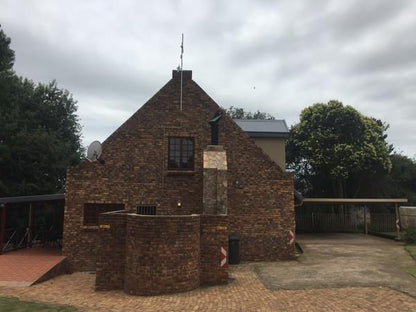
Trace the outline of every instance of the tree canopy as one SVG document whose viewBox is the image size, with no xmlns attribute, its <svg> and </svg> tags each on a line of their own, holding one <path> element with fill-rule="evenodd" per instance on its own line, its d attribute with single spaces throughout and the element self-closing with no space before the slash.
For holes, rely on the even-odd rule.
<svg viewBox="0 0 416 312">
<path fill-rule="evenodd" d="M 243 108 L 239 108 L 232 106 L 227 109 L 226 110 L 227 115 L 233 119 L 258 119 L 269 120 L 273 120 L 276 118 L 275 117 L 268 113 L 262 112 L 258 110 L 254 113 L 247 111 L 246 112 Z"/>
<path fill-rule="evenodd" d="M 0 24 L 0 72 L 1 72 L 12 69 L 14 62 L 14 51 L 10 48 L 10 44 L 11 40 L 6 35 L 2 29 Z"/>
<path fill-rule="evenodd" d="M 295 172 L 297 187 L 310 196 L 321 196 L 352 197 L 363 196 L 370 191 L 366 187 L 377 174 L 384 174 L 390 171 L 391 167 L 390 153 L 392 148 L 386 141 L 386 136 L 385 132 L 388 127 L 379 120 L 364 116 L 350 106 L 344 106 L 340 101 L 331 101 L 326 104 L 322 103 L 315 104 L 303 110 L 300 116 L 300 122 L 292 127 L 290 131 L 290 138 L 287 145 L 288 167 Z"/>
<path fill-rule="evenodd" d="M 377 183 L 377 187 L 383 191 L 382 196 L 388 197 L 392 197 L 407 198 L 410 204 L 416 205 L 416 160 L 400 154 L 394 153 L 390 157 L 392 164 L 392 168 L 390 174 L 386 175 Z"/>
<path fill-rule="evenodd" d="M 55 80 L 47 84 L 35 84 L 31 80 L 17 76 L 12 69 L 14 62 L 14 52 L 10 48 L 10 40 L 0 28 L 0 168 L 0 197 L 7 196 L 41 194 L 59 191 L 64 185 L 67 166 L 74 165 L 79 162 L 82 152 L 81 141 L 81 129 L 76 111 L 77 107 L 76 102 L 67 90 L 59 89 Z"/>
</svg>

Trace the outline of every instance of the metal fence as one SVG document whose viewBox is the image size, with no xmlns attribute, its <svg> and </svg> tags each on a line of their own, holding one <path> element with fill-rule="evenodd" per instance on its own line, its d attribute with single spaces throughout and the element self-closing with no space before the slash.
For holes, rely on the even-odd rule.
<svg viewBox="0 0 416 312">
<path fill-rule="evenodd" d="M 388 232 L 395 232 L 396 230 L 396 217 L 394 213 L 386 214 L 372 213 L 370 219 L 369 230 L 373 232 L 381 232 L 379 233 Z"/>
<path fill-rule="evenodd" d="M 33 246 L 52 247 L 61 248 L 62 244 L 62 233 L 54 228 L 53 226 L 48 227 L 42 226 L 36 226 L 34 227 L 23 227 L 9 228 L 5 229 L 5 235 L 3 247 L 3 252 L 5 252 Z"/>
<path fill-rule="evenodd" d="M 305 214 L 296 214 L 296 228 L 298 232 L 365 232 L 365 223 L 367 223 L 367 230 L 374 232 L 395 232 L 395 213 L 369 213 L 368 210 L 365 216 L 363 208 L 362 211 L 357 211 L 353 214 L 347 213 L 321 212 L 313 212 Z"/>
</svg>

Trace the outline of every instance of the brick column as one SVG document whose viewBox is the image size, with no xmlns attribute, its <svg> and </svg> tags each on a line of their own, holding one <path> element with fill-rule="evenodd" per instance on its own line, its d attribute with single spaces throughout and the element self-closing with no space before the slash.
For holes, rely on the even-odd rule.
<svg viewBox="0 0 416 312">
<path fill-rule="evenodd" d="M 127 214 L 125 213 L 109 212 L 100 215 L 99 245 L 96 268 L 96 290 L 108 290 L 123 289 L 124 285 L 125 260 L 126 256 L 126 220 Z"/>
<path fill-rule="evenodd" d="M 201 216 L 201 230 L 200 243 L 201 249 L 200 272 L 200 283 L 218 284 L 228 283 L 228 258 L 225 263 L 222 260 L 222 252 L 228 250 L 228 228 L 227 205 L 227 164 L 226 153 L 223 147 L 218 145 L 208 145 L 204 151 L 203 156 L 203 213 Z"/>
<path fill-rule="evenodd" d="M 200 246 L 201 250 L 200 271 L 200 283 L 217 284 L 223 284 L 228 282 L 228 264 L 222 265 L 221 260 L 221 248 L 228 249 L 228 217 L 224 215 L 201 215 L 201 225 Z"/>
<path fill-rule="evenodd" d="M 203 214 L 227 214 L 227 164 L 226 153 L 223 147 L 219 145 L 208 145 L 203 153 Z"/>
</svg>

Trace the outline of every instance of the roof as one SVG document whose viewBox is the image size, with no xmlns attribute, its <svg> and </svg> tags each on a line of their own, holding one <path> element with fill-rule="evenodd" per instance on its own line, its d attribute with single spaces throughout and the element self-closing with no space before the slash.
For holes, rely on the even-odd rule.
<svg viewBox="0 0 416 312">
<path fill-rule="evenodd" d="M 8 197 L 4 197 L 0 198 L 0 204 L 14 203 L 29 202 L 53 201 L 56 200 L 63 200 L 65 199 L 65 195 L 64 193 L 61 193 L 57 194 L 52 194 L 40 195 L 24 196 Z"/>
<path fill-rule="evenodd" d="M 289 130 L 285 120 L 262 120 L 254 119 L 249 120 L 235 119 L 234 120 L 240 127 L 245 132 L 251 137 L 258 138 L 287 138 L 289 135 Z"/>
</svg>

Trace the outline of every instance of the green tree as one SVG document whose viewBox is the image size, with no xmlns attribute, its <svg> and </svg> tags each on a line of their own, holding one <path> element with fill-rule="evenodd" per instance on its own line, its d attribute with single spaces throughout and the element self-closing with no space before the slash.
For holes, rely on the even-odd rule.
<svg viewBox="0 0 416 312">
<path fill-rule="evenodd" d="M 383 191 L 383 196 L 390 197 L 407 198 L 410 204 L 416 204 L 416 160 L 400 154 L 395 153 L 390 156 L 392 167 L 391 172 L 385 176 L 381 183 L 380 189 L 384 190 Z"/>
<path fill-rule="evenodd" d="M 254 113 L 245 111 L 243 108 L 239 108 L 232 106 L 225 110 L 227 114 L 227 115 L 233 119 L 258 119 L 269 120 L 273 120 L 276 118 L 275 117 L 268 113 L 262 112 L 258 110 Z"/>
<path fill-rule="evenodd" d="M 0 72 L 13 69 L 12 68 L 14 63 L 14 51 L 10 48 L 10 44 L 11 40 L 6 35 L 1 28 L 1 24 L 0 26 Z"/>
<path fill-rule="evenodd" d="M 341 102 L 331 101 L 326 104 L 319 103 L 304 109 L 300 116 L 300 122 L 291 128 L 287 148 L 287 155 L 288 165 L 295 173 L 297 187 L 310 196 L 321 196 L 352 197 L 363 196 L 367 191 L 365 186 L 379 173 L 385 174 L 392 168 L 389 154 L 393 148 L 387 144 L 385 131 L 388 127 L 378 120 L 364 116 L 350 106 L 344 106 Z"/>
<path fill-rule="evenodd" d="M 77 108 L 75 101 L 67 90 L 59 89 L 55 81 L 48 84 L 41 84 L 35 85 L 32 81 L 17 76 L 12 70 L 14 54 L 9 47 L 10 41 L 0 29 L 1 65 L 5 64 L 0 71 L 0 197 L 7 196 L 41 194 L 59 191 L 65 183 L 66 167 L 78 163 L 83 152 L 80 141 L 81 135 L 81 130 L 76 112 Z"/>
</svg>

